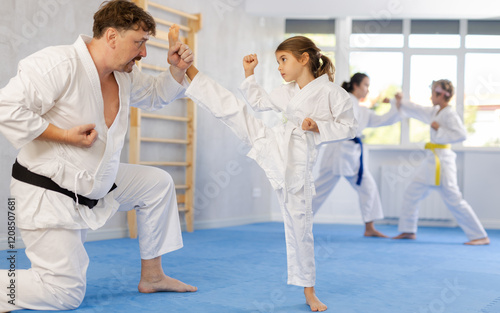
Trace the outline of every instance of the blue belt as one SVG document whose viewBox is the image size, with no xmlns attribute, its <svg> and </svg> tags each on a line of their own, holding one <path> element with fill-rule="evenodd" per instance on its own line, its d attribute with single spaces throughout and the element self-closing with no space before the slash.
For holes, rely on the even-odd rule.
<svg viewBox="0 0 500 313">
<path fill-rule="evenodd" d="M 360 166 L 358 172 L 358 177 L 356 183 L 357 185 L 361 185 L 362 178 L 363 172 L 363 146 L 361 138 L 357 137 L 355 137 L 352 139 L 349 140 L 356 142 L 355 143 L 360 145 L 361 150 L 360 159 Z"/>
</svg>

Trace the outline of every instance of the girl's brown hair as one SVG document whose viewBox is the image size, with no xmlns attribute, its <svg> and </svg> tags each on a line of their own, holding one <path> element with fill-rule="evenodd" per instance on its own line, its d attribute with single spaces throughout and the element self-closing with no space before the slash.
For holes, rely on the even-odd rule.
<svg viewBox="0 0 500 313">
<path fill-rule="evenodd" d="M 320 52 L 321 50 L 316 46 L 312 40 L 306 37 L 302 36 L 296 36 L 288 38 L 284 41 L 277 47 L 276 51 L 285 51 L 290 52 L 299 61 L 304 53 L 308 53 L 309 57 L 309 61 L 308 66 L 315 78 L 319 77 L 324 74 L 328 75 L 330 81 L 334 81 L 335 68 L 331 60 Z"/>
</svg>

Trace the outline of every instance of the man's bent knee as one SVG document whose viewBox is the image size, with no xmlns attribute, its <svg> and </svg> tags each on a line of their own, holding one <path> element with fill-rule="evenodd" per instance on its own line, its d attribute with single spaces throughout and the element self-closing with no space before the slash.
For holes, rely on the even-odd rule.
<svg viewBox="0 0 500 313">
<path fill-rule="evenodd" d="M 153 184 L 152 189 L 155 189 L 156 192 L 158 192 L 175 191 L 175 186 L 172 178 L 170 174 L 165 171 L 158 169 L 155 168 L 154 175 L 151 175 L 151 179 L 153 180 Z"/>
<path fill-rule="evenodd" d="M 54 295 L 57 299 L 59 303 L 57 304 L 58 309 L 63 310 L 70 310 L 78 308 L 82 303 L 85 296 L 86 289 L 85 285 L 78 284 L 74 287 L 65 289 L 58 287 L 54 288 Z"/>
</svg>

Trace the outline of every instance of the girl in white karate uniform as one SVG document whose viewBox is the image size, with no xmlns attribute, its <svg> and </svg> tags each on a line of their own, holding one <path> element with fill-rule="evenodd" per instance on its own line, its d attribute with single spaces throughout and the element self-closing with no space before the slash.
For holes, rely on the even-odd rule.
<svg viewBox="0 0 500 313">
<path fill-rule="evenodd" d="M 489 240 L 485 231 L 479 220 L 469 204 L 463 198 L 457 183 L 456 155 L 451 149 L 451 144 L 464 141 L 466 137 L 466 130 L 461 119 L 454 109 L 448 104 L 454 93 L 454 88 L 450 80 L 439 80 L 432 83 L 432 93 L 431 100 L 434 107 L 426 107 L 407 102 L 402 102 L 402 94 L 396 95 L 396 104 L 405 115 L 415 118 L 431 126 L 430 133 L 431 142 L 426 144 L 426 157 L 416 171 L 416 174 L 405 193 L 399 224 L 400 235 L 393 238 L 398 239 L 416 239 L 418 216 L 418 203 L 427 196 L 430 189 L 435 189 L 440 193 L 444 202 L 455 218 L 469 239 L 468 245 L 480 245 L 489 244 Z"/>
<path fill-rule="evenodd" d="M 345 82 L 341 85 L 350 95 L 353 105 L 354 114 L 358 122 L 358 128 L 356 138 L 340 142 L 331 143 L 325 146 L 321 160 L 319 174 L 315 181 L 316 195 L 313 199 L 313 211 L 315 215 L 343 175 L 358 194 L 360 207 L 365 227 L 365 236 L 374 237 L 388 237 L 375 229 L 374 220 L 383 219 L 383 212 L 377 186 L 371 174 L 363 163 L 363 149 L 361 137 L 364 129 L 368 127 L 379 127 L 393 124 L 400 120 L 400 115 L 395 105 L 392 105 L 390 111 L 383 115 L 377 115 L 374 111 L 359 105 L 359 101 L 368 95 L 370 80 L 366 74 L 356 73 L 351 78 L 349 82 Z"/>
<path fill-rule="evenodd" d="M 242 85 L 241 90 L 249 104 L 256 110 L 274 110 L 283 114 L 283 123 L 272 128 L 267 128 L 262 121 L 248 113 L 246 104 L 215 82 L 192 67 L 186 72 L 193 82 L 185 93 L 225 123 L 245 142 L 252 148 L 247 155 L 254 159 L 263 169 L 277 193 L 284 218 L 287 253 L 288 275 L 288 284 L 303 286 L 306 300 L 312 311 L 323 311 L 328 308 L 316 297 L 314 288 L 315 280 L 314 245 L 312 230 L 312 197 L 315 191 L 312 176 L 312 166 L 315 160 L 318 145 L 325 142 L 349 139 L 355 136 L 357 123 L 354 117 L 350 97 L 342 88 L 332 83 L 334 67 L 330 60 L 324 56 L 310 39 L 300 36 L 286 39 L 276 50 L 279 72 L 288 84 L 284 84 L 269 95 L 257 84 L 253 72 L 258 62 L 256 55 L 247 55 L 243 61 L 246 78 Z"/>
</svg>

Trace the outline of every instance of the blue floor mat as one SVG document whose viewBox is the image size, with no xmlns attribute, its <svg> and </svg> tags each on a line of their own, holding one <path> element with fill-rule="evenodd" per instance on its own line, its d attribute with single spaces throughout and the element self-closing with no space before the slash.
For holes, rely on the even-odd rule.
<svg viewBox="0 0 500 313">
<path fill-rule="evenodd" d="M 363 225 L 316 224 L 314 228 L 317 272 L 316 291 L 318 296 L 329 308 L 327 312 L 352 313 L 416 313 L 425 312 L 458 313 L 500 313 L 500 230 L 488 230 L 492 245 L 475 247 L 465 246 L 466 237 L 459 228 L 420 227 L 417 240 L 398 240 L 362 237 Z M 261 223 L 248 225 L 183 233 L 184 248 L 164 256 L 162 260 L 165 273 L 200 288 L 196 293 L 171 293 L 141 294 L 137 290 L 140 274 L 140 259 L 137 240 L 121 239 L 85 243 L 90 259 L 86 296 L 80 308 L 69 312 L 172 312 L 220 313 L 311 312 L 305 303 L 302 287 L 286 286 L 286 258 L 283 223 Z M 378 229 L 389 235 L 397 235 L 397 226 L 379 224 Z M 17 268 L 28 268 L 29 264 L 23 250 L 19 250 Z M 16 312 L 32 312 L 24 309 Z"/>
</svg>

